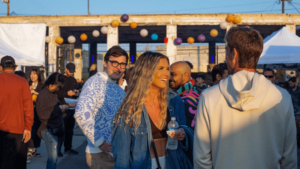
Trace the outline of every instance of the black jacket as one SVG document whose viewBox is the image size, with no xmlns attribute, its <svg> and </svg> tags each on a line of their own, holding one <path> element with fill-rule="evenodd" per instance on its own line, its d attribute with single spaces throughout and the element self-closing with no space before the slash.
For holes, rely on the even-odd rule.
<svg viewBox="0 0 300 169">
<path fill-rule="evenodd" d="M 64 98 L 72 98 L 77 99 L 77 97 L 75 96 L 71 96 L 73 97 L 68 96 L 68 91 L 72 90 L 72 92 L 75 88 L 76 90 L 78 89 L 78 85 L 76 79 L 73 77 L 72 76 L 68 77 L 64 75 L 64 81 L 65 79 L 64 87 L 57 92 L 58 98 L 60 102 L 60 103 L 65 104 L 67 103 L 65 102 Z"/>
</svg>

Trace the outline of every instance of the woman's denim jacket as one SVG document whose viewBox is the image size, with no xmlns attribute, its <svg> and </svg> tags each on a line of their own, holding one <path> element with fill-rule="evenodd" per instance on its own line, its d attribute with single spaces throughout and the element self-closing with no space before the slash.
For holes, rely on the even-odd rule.
<svg viewBox="0 0 300 169">
<path fill-rule="evenodd" d="M 151 169 L 151 160 L 150 149 L 152 137 L 152 133 L 151 129 L 150 120 L 147 112 L 144 105 L 140 125 L 135 132 L 133 124 L 131 128 L 127 123 L 126 129 L 124 121 L 122 117 L 119 120 L 118 126 L 113 130 L 112 135 L 112 144 L 113 154 L 115 162 L 115 169 Z M 192 168 L 192 164 L 183 153 L 182 149 L 186 152 L 193 147 L 187 145 L 194 141 L 191 135 L 190 138 L 188 133 L 186 136 L 186 142 L 184 146 L 179 140 L 177 150 L 167 150 L 166 157 L 166 168 L 169 169 Z M 181 125 L 185 125 L 186 121 L 184 105 L 181 98 L 177 94 L 173 92 L 168 92 L 168 109 L 171 117 L 176 117 L 177 122 Z"/>
</svg>

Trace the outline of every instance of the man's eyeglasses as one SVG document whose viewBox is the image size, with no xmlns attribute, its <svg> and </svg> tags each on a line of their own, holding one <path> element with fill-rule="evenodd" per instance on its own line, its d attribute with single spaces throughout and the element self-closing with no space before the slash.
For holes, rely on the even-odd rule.
<svg viewBox="0 0 300 169">
<path fill-rule="evenodd" d="M 125 63 L 120 63 L 116 61 L 107 60 L 111 63 L 112 66 L 117 68 L 120 64 L 121 69 L 125 69 L 127 64 Z"/>
<path fill-rule="evenodd" d="M 275 76 L 265 76 L 265 77 L 270 79 L 274 77 Z"/>
</svg>

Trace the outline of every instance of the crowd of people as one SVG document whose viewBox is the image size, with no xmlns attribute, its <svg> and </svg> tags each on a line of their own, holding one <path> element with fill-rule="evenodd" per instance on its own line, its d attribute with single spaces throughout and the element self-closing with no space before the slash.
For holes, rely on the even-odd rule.
<svg viewBox="0 0 300 169">
<path fill-rule="evenodd" d="M 134 67 L 128 68 L 128 53 L 119 46 L 114 46 L 107 51 L 104 58 L 104 72 L 95 71 L 85 82 L 74 78 L 75 67 L 74 63 L 67 63 L 64 74 L 53 73 L 43 83 L 40 72 L 36 69 L 31 70 L 28 82 L 21 72 L 15 71 L 16 65 L 12 57 L 6 56 L 1 59 L 0 90 L 0 168 L 6 169 L 13 168 L 26 168 L 27 155 L 32 156 L 40 155 L 36 150 L 40 145 L 41 139 L 45 140 L 48 156 L 47 169 L 55 169 L 58 157 L 64 156 L 61 149 L 64 144 L 64 153 L 77 155 L 79 153 L 72 148 L 73 129 L 76 121 L 86 137 L 88 142 L 86 149 L 86 163 L 90 169 L 125 169 L 129 168 L 166 169 L 229 169 L 236 168 L 251 169 L 255 168 L 264 169 L 297 169 L 297 133 L 294 116 L 300 112 L 300 89 L 297 84 L 295 76 L 288 80 L 290 88 L 286 90 L 274 84 L 275 74 L 272 69 L 265 69 L 263 74 L 257 74 L 256 69 L 257 63 L 263 48 L 263 40 L 261 36 L 256 30 L 249 28 L 234 27 L 229 30 L 225 36 L 226 48 L 226 63 L 221 63 L 213 67 L 211 74 L 213 83 L 205 84 L 206 77 L 203 73 L 193 80 L 191 71 L 194 66 L 189 62 L 181 61 L 170 64 L 168 57 L 160 53 L 154 52 L 145 52 L 138 59 Z M 67 103 L 65 98 L 78 99 L 78 103 Z M 178 124 L 174 130 L 170 130 L 173 125 Z"/>
</svg>

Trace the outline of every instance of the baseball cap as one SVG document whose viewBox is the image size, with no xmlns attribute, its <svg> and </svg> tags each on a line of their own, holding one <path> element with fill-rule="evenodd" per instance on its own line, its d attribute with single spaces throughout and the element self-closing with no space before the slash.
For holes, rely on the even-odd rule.
<svg viewBox="0 0 300 169">
<path fill-rule="evenodd" d="M 75 71 L 75 64 L 73 63 L 68 63 L 66 66 L 66 67 L 69 71 L 70 73 L 74 73 Z"/>
<path fill-rule="evenodd" d="M 1 60 L 1 65 L 3 68 L 8 67 L 16 67 L 15 61 L 13 57 L 9 56 L 4 56 Z"/>
</svg>

